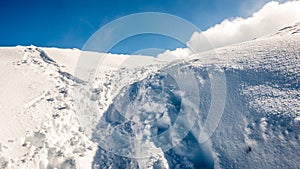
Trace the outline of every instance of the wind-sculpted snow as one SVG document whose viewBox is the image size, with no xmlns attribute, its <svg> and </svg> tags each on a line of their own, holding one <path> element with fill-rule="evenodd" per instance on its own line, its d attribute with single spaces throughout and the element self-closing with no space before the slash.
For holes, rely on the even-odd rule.
<svg viewBox="0 0 300 169">
<path fill-rule="evenodd" d="M 74 75 L 73 70 L 78 56 L 83 51 L 67 49 L 28 47 L 0 48 L 1 74 L 4 78 L 0 80 L 1 93 L 0 112 L 2 130 L 0 140 L 0 168 L 152 168 L 300 168 L 300 82 L 300 35 L 297 31 L 300 24 L 284 28 L 277 33 L 262 37 L 251 41 L 220 48 L 176 60 L 170 63 L 158 61 L 154 58 L 147 58 L 147 65 L 136 66 L 142 57 L 125 56 L 108 54 L 104 69 L 97 72 L 92 84 Z M 212 73 L 223 72 L 226 78 L 226 91 L 225 109 L 220 119 L 216 118 L 217 129 L 204 142 L 200 134 L 205 131 L 205 123 L 209 118 L 212 100 L 218 95 L 211 94 L 215 79 Z M 83 96 L 77 105 L 74 96 L 76 91 Z M 106 55 L 87 51 L 86 55 L 103 57 Z M 116 64 L 125 60 L 129 63 L 116 68 Z M 214 57 L 216 51 L 218 58 Z"/>
<path fill-rule="evenodd" d="M 115 97 L 113 102 L 108 109 L 103 115 L 93 133 L 93 137 L 94 141 L 99 143 L 100 147 L 94 160 L 94 165 L 103 168 L 105 164 L 103 157 L 108 158 L 104 155 L 108 153 L 104 150 L 110 151 L 110 154 L 116 153 L 116 159 L 121 160 L 117 155 L 128 156 L 123 158 L 123 160 L 133 156 L 146 159 L 152 157 L 153 161 L 145 160 L 148 163 L 155 163 L 158 168 L 165 168 L 163 159 L 166 158 L 169 168 L 180 167 L 213 167 L 213 159 L 211 153 L 207 151 L 207 147 L 198 143 L 197 138 L 190 130 L 198 116 L 197 112 L 195 113 L 188 113 L 182 114 L 182 101 L 180 88 L 173 77 L 164 71 L 159 71 L 140 81 L 133 83 L 126 87 Z M 181 64 L 171 68 L 175 70 L 190 69 L 192 68 Z M 201 75 L 198 71 L 198 78 L 204 79 L 208 79 L 207 73 L 202 71 Z M 186 126 L 189 130 L 180 129 L 180 125 Z M 201 93 L 198 90 L 194 89 L 195 94 L 199 95 Z M 137 159 L 130 159 L 139 163 L 141 162 Z M 205 104 L 204 97 L 201 103 Z M 207 90 L 208 85 L 205 85 Z"/>
<path fill-rule="evenodd" d="M 178 113 L 176 106 L 180 100 L 180 95 L 155 93 L 159 91 L 170 91 L 170 89 L 161 90 L 155 87 L 157 76 L 160 77 L 164 74 L 157 73 L 125 87 L 125 95 L 130 96 L 124 99 L 124 91 L 117 95 L 99 123 L 94 133 L 95 142 L 100 142 L 100 147 L 94 159 L 94 164 L 99 167 L 102 160 L 101 155 L 106 154 L 105 149 L 112 145 L 123 143 L 136 135 L 137 128 L 146 135 L 144 139 L 154 143 L 149 146 L 147 142 L 132 148 L 143 146 L 144 151 L 151 148 L 159 154 L 159 158 L 152 157 L 156 162 L 145 162 L 151 166 L 158 164 L 165 164 L 162 159 L 166 160 L 168 165 L 161 165 L 157 168 L 169 167 L 174 168 L 211 168 L 215 167 L 226 168 L 285 168 L 298 168 L 299 164 L 299 152 L 300 148 L 298 135 L 300 131 L 299 118 L 300 113 L 299 86 L 299 49 L 300 45 L 299 36 L 294 34 L 283 37 L 278 37 L 265 38 L 217 49 L 220 61 L 219 63 L 209 59 L 212 54 L 208 51 L 200 54 L 203 58 L 196 56 L 186 59 L 191 68 L 196 73 L 199 87 L 200 100 L 198 121 L 180 143 L 169 150 L 165 151 L 152 139 L 148 137 L 167 130 L 167 126 L 171 126 Z M 225 109 L 218 128 L 206 144 L 201 144 L 197 138 L 209 112 L 211 99 L 210 78 L 206 71 L 212 63 L 225 71 L 227 85 Z M 102 135 L 108 131 L 116 131 L 127 136 L 123 141 L 119 140 L 104 142 L 105 145 L 101 146 L 101 137 L 119 138 L 119 135 Z M 130 159 L 131 163 L 139 164 L 139 159 Z M 138 123 L 149 125 L 149 128 L 139 126 Z M 127 147 L 113 147 L 119 150 L 123 148 L 128 152 Z M 155 111 L 148 112 L 146 107 L 150 107 Z M 172 139 L 177 139 L 171 136 L 168 142 L 172 143 Z M 151 117 L 155 117 L 155 121 L 151 123 Z M 167 117 L 162 112 L 169 112 Z M 165 123 L 154 123 L 160 120 Z M 161 79 L 160 86 L 165 83 Z M 129 103 L 133 105 L 128 108 Z M 162 152 L 157 151 L 158 147 Z M 117 151 L 112 148 L 112 152 Z M 123 160 L 128 159 L 123 156 Z"/>
<path fill-rule="evenodd" d="M 200 64 L 192 67 L 197 74 L 199 82 L 199 95 L 201 95 L 199 121 L 199 126 L 195 125 L 194 127 L 179 144 L 170 150 L 161 152 L 161 157 L 165 158 L 170 168 L 211 168 L 215 167 L 228 168 L 246 168 L 250 166 L 256 168 L 268 168 L 284 166 L 295 168 L 299 165 L 297 155 L 300 149 L 298 133 L 300 132 L 300 123 L 294 120 L 299 114 L 300 103 L 299 100 L 299 88 L 294 78 L 288 79 L 292 75 L 281 73 L 275 74 L 272 72 L 261 69 L 243 69 L 227 68 L 225 72 L 227 83 L 227 96 L 225 109 L 218 128 L 213 135 L 208 143 L 201 145 L 197 139 L 197 133 L 201 132 L 201 124 L 207 117 L 207 113 L 210 107 L 210 82 L 205 66 Z M 159 73 L 128 86 L 125 91 L 129 98 L 124 99 L 124 93 L 117 96 L 108 110 L 103 116 L 94 133 L 94 139 L 107 149 L 108 145 L 119 150 L 120 141 L 125 144 L 127 140 L 123 141 L 119 140 L 105 142 L 101 142 L 99 138 L 104 137 L 118 138 L 119 136 L 113 134 L 107 131 L 114 130 L 127 136 L 126 140 L 137 135 L 136 130 L 141 130 L 145 141 L 150 136 L 159 134 L 165 132 L 174 122 L 180 108 L 180 97 L 176 91 L 176 85 L 169 85 L 164 81 L 173 82 Z M 104 159 L 101 158 L 101 154 L 107 154 L 101 147 L 94 159 L 94 165 L 102 167 Z M 154 143 L 153 150 L 159 147 L 154 140 L 148 139 Z M 137 163 L 135 159 L 129 159 L 133 163 Z M 146 125 L 150 131 L 145 133 Z M 168 142 L 172 142 L 173 137 L 170 137 Z M 160 164 L 162 160 L 157 160 L 156 163 Z M 144 151 L 150 147 L 144 146 Z M 129 103 L 134 104 L 128 108 Z M 158 166 L 163 169 L 166 166 Z M 159 84 L 156 79 L 160 79 Z M 267 87 L 271 85 L 275 88 Z M 142 122 L 142 126 L 137 125 Z M 118 156 L 116 159 L 122 158 Z M 123 157 L 123 160 L 128 158 Z M 110 150 L 114 152 L 117 150 Z"/>
</svg>

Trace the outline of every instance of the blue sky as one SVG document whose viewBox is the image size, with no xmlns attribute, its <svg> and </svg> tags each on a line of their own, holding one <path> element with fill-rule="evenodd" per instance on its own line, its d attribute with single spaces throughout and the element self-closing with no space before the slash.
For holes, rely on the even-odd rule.
<svg viewBox="0 0 300 169">
<path fill-rule="evenodd" d="M 64 48 L 81 48 L 89 37 L 102 26 L 120 17 L 130 14 L 141 12 L 160 12 L 172 14 L 178 16 L 187 20 L 204 30 L 222 21 L 227 18 L 233 18 L 238 16 L 247 17 L 264 5 L 269 0 L 104 0 L 93 0 L 89 1 L 69 0 L 35 0 L 20 1 L 0 0 L 0 15 L 1 25 L 0 30 L 0 46 L 32 45 L 39 46 L 46 46 Z M 113 53 L 131 53 L 137 50 L 147 48 L 154 48 L 175 49 L 184 45 L 168 38 L 157 36 L 147 35 L 143 37 L 138 36 L 130 38 L 122 42 L 113 49 Z"/>
</svg>

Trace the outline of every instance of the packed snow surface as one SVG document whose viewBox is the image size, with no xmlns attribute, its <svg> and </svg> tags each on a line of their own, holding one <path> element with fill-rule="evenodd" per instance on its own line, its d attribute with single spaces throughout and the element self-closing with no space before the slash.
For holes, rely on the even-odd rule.
<svg viewBox="0 0 300 169">
<path fill-rule="evenodd" d="M 157 57 L 120 55 L 90 52 L 73 49 L 42 48 L 33 46 L 0 47 L 0 128 L 0 168 L 25 169 L 44 168 L 188 168 L 299 168 L 300 164 L 300 33 L 300 24 L 281 29 L 275 33 L 250 41 L 196 54 L 190 53 L 185 49 L 164 53 Z M 226 97 L 224 110 L 216 129 L 208 140 L 202 143 L 199 138 L 204 122 L 208 118 L 212 97 L 211 93 L 212 87 L 211 71 L 225 73 Z M 103 58 L 91 86 L 76 74 L 78 57 L 84 55 Z M 189 71 L 194 72 L 194 81 L 188 76 L 182 79 L 181 84 L 168 74 L 168 70 L 184 75 Z M 185 95 L 197 95 L 200 99 L 186 100 L 182 97 L 182 86 L 189 89 Z M 87 89 L 88 93 L 84 94 L 80 103 L 75 102 L 77 89 Z M 192 126 L 187 132 L 173 126 L 179 121 L 184 126 Z M 119 147 L 120 142 L 126 142 L 126 138 L 135 138 L 132 145 Z M 193 112 L 194 108 L 183 106 L 185 102 L 192 107 L 196 105 L 200 112 Z M 165 133 L 164 142 L 153 137 Z M 197 88 L 190 87 L 192 82 L 197 83 Z M 186 120 L 182 120 L 182 115 L 188 116 Z M 194 117 L 196 123 L 188 121 Z M 169 53 L 176 56 L 170 59 Z M 185 57 L 179 57 L 184 53 Z M 120 133 L 124 136 L 119 138 Z"/>
</svg>

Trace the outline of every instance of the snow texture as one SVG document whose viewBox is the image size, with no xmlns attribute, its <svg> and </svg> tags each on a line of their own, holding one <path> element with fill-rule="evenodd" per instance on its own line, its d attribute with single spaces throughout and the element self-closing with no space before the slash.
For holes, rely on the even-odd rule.
<svg viewBox="0 0 300 169">
<path fill-rule="evenodd" d="M 173 55 L 186 55 L 170 61 L 167 53 L 157 57 L 118 55 L 82 51 L 75 49 L 41 48 L 33 46 L 0 47 L 0 85 L 1 89 L 0 98 L 0 168 L 16 169 L 21 168 L 40 169 L 61 168 L 197 168 L 299 168 L 300 164 L 300 44 L 300 25 L 296 24 L 282 29 L 275 33 L 250 41 L 203 52 L 196 55 L 191 53 L 186 49 L 177 49 L 179 53 L 167 51 Z M 209 71 L 212 69 L 224 72 L 226 79 L 226 100 L 223 114 L 217 128 L 210 138 L 204 144 L 199 140 L 202 127 L 207 118 L 212 98 L 211 91 L 212 80 Z M 102 69 L 97 71 L 93 85 L 89 86 L 85 80 L 74 76 L 77 59 L 82 53 L 103 58 Z M 188 108 L 181 104 L 187 101 L 182 97 L 180 86 L 189 87 L 191 82 L 187 79 L 180 84 L 164 70 L 174 69 L 179 75 L 191 70 L 195 73 L 197 89 L 191 88 L 191 94 L 199 95 L 199 100 L 193 100 Z M 88 88 L 80 105 L 75 105 L 73 92 L 79 88 Z M 191 130 L 185 131 L 176 125 L 178 122 L 184 126 L 192 126 Z M 131 138 L 134 144 L 118 147 L 122 142 L 127 143 Z M 186 110 L 187 119 L 182 118 L 181 110 Z M 194 105 L 199 107 L 200 112 L 192 112 Z M 188 121 L 196 115 L 196 123 Z M 211 59 L 216 51 L 218 59 Z M 163 137 L 153 137 L 165 133 Z M 122 137 L 117 134 L 122 133 Z"/>
</svg>

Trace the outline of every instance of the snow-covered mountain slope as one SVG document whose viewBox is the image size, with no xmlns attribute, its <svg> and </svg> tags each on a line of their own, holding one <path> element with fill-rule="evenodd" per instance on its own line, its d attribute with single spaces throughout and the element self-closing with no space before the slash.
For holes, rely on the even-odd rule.
<svg viewBox="0 0 300 169">
<path fill-rule="evenodd" d="M 90 52 L 84 53 L 96 57 L 104 57 L 91 87 L 75 75 L 77 63 L 82 51 L 75 49 L 41 48 L 32 46 L 22 47 L 0 48 L 0 85 L 1 89 L 0 98 L 0 168 L 143 168 L 300 168 L 300 90 L 299 86 L 300 72 L 300 32 L 293 29 L 299 29 L 299 24 L 267 36 L 251 41 L 220 48 L 172 61 L 148 57 L 105 54 Z M 209 70 L 224 72 L 226 79 L 226 97 L 224 111 L 217 128 L 208 141 L 201 143 L 200 134 L 209 111 L 212 98 L 211 91 L 213 82 Z M 185 94 L 199 96 L 199 99 L 191 100 L 190 106 L 198 105 L 199 112 L 195 112 L 182 104 L 188 101 L 182 97 L 182 87 L 188 89 Z M 88 89 L 83 101 L 78 106 L 73 93 L 78 89 Z M 184 126 L 194 126 L 191 130 L 185 131 L 175 127 L 179 121 Z M 181 84 L 173 77 L 182 75 Z M 163 134 L 164 142 L 154 137 Z M 120 146 L 120 143 L 127 143 L 132 138 L 132 144 Z M 195 79 L 190 77 L 189 71 L 195 72 Z M 195 81 L 197 88 L 189 85 Z M 190 119 L 197 119 L 195 125 Z M 177 73 L 170 76 L 169 71 Z M 187 118 L 183 119 L 182 112 Z M 217 59 L 213 59 L 217 55 Z"/>
<path fill-rule="evenodd" d="M 291 168 L 299 168 L 299 139 L 300 125 L 299 121 L 300 109 L 299 85 L 300 67 L 300 34 L 288 32 L 284 35 L 264 37 L 251 41 L 216 49 L 219 59 L 212 59 L 215 55 L 215 51 L 208 51 L 178 61 L 170 66 L 180 70 L 190 69 L 195 72 L 200 83 L 199 85 L 200 105 L 199 124 L 194 127 L 178 145 L 171 149 L 162 153 L 158 153 L 158 157 L 153 156 L 144 162 L 142 166 L 155 166 L 159 168 L 167 167 L 174 168 Z M 114 152 L 119 152 L 119 141 L 125 142 L 114 133 L 138 136 L 138 131 L 145 131 L 150 130 L 146 137 L 162 133 L 175 123 L 178 115 L 181 100 L 175 82 L 162 72 L 155 73 L 137 82 L 132 83 L 125 90 L 125 95 L 134 96 L 124 99 L 124 93 L 117 95 L 107 111 L 105 112 L 94 133 L 94 139 L 107 149 L 112 148 Z M 209 141 L 204 144 L 199 144 L 199 135 L 203 123 L 207 117 L 210 108 L 211 94 L 211 84 L 207 70 L 213 66 L 217 69 L 224 70 L 226 77 L 226 100 L 224 112 L 218 127 Z M 100 147 L 94 160 L 94 164 L 100 168 L 110 165 L 117 167 L 127 165 L 134 168 L 140 164 L 139 160 L 124 158 L 107 153 Z M 144 151 L 156 149 L 162 147 L 154 140 L 149 139 L 155 144 L 149 147 L 143 147 Z M 181 131 L 176 131 L 169 135 L 169 143 L 177 139 L 173 136 Z M 158 121 L 151 121 L 153 114 L 160 117 Z M 162 90 L 161 84 L 168 84 Z M 158 91 L 166 91 L 163 95 Z M 119 73 L 118 79 L 123 76 Z M 126 146 L 125 150 L 131 148 Z M 134 111 L 135 115 L 130 116 Z M 159 80 L 160 85 L 156 85 Z M 113 141 L 117 137 L 117 142 Z M 113 161 L 122 161 L 121 163 Z"/>
<path fill-rule="evenodd" d="M 78 57 L 83 53 L 97 57 L 102 57 L 107 56 L 102 62 L 106 65 L 105 70 L 110 71 L 115 70 L 128 56 L 108 54 L 101 54 L 93 52 L 84 52 L 74 49 L 40 48 L 32 46 L 26 47 L 19 46 L 17 47 L 6 47 L 0 49 L 1 67 L 1 79 L 0 84 L 1 90 L 0 105 L 1 109 L 0 118 L 1 122 L 0 147 L 0 168 L 75 168 L 91 168 L 92 160 L 96 147 L 83 132 L 81 127 L 74 107 L 72 90 L 74 86 L 84 82 L 72 75 L 74 71 Z M 141 65 L 148 65 L 155 62 L 155 58 L 134 56 L 129 57 L 140 59 Z M 128 61 L 123 66 L 134 68 L 136 63 L 133 58 L 134 62 Z M 104 96 L 109 97 L 109 92 Z M 108 104 L 107 101 L 100 104 Z M 108 56 L 111 59 L 107 60 Z"/>
<path fill-rule="evenodd" d="M 288 31 L 284 34 L 279 34 L 271 36 L 267 36 L 251 41 L 226 47 L 220 48 L 216 50 L 220 58 L 220 64 L 225 70 L 227 85 L 227 96 L 225 109 L 220 123 L 218 128 L 211 139 L 213 152 L 216 152 L 218 161 L 215 165 L 224 168 L 297 168 L 300 166 L 298 153 L 300 149 L 299 140 L 300 125 L 299 121 L 300 109 L 300 90 L 299 86 L 300 72 L 300 33 L 295 33 Z M 201 55 L 209 56 L 211 52 L 206 52 Z M 198 66 L 197 62 L 192 62 L 193 65 Z M 300 28 L 296 24 L 293 28 Z"/>
<path fill-rule="evenodd" d="M 297 23 L 294 25 L 288 26 L 281 29 L 277 31 L 277 32 L 270 35 L 266 35 L 266 37 L 275 36 L 285 36 L 295 34 L 299 34 L 300 32 L 300 22 L 298 23 Z"/>
</svg>

